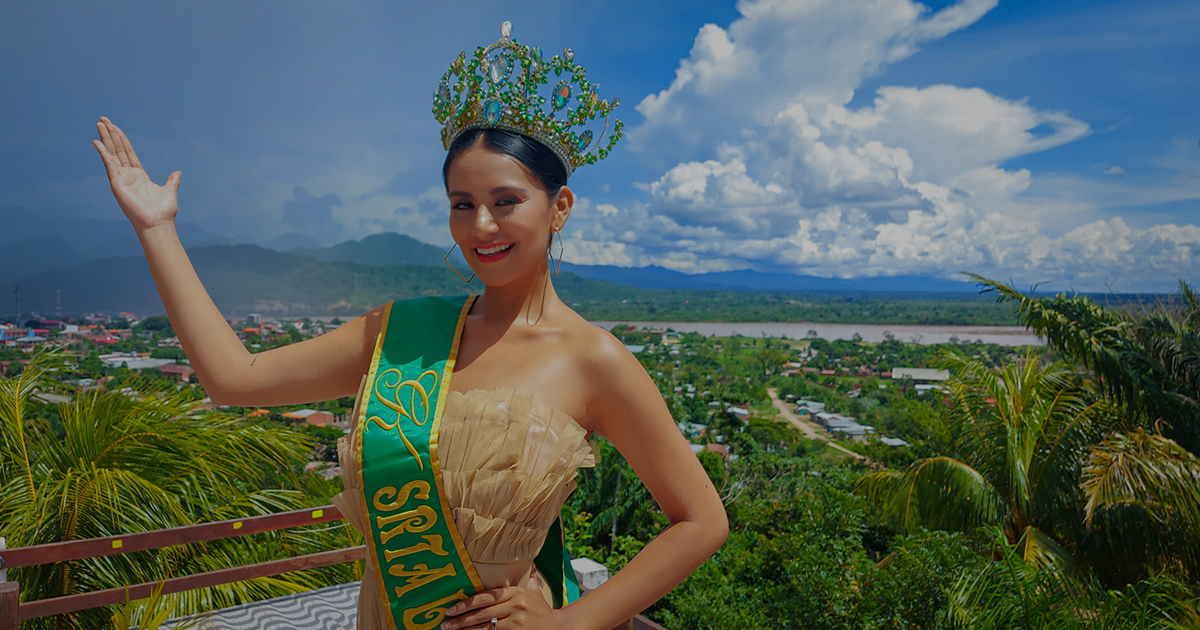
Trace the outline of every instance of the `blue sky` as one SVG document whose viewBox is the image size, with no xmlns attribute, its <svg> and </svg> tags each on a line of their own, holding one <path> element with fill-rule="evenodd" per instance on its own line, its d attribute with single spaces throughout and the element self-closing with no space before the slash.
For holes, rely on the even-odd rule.
<svg viewBox="0 0 1200 630">
<path fill-rule="evenodd" d="M 0 145 L 0 205 L 58 221 L 74 216 L 121 219 L 90 141 L 100 114 L 124 127 L 156 181 L 182 170 L 181 220 L 212 234 L 254 243 L 297 232 L 326 244 L 389 229 L 449 247 L 439 169 L 444 154 L 429 106 L 437 81 L 456 53 L 495 41 L 501 20 L 512 20 L 516 40 L 551 52 L 569 45 L 605 98 L 620 96 L 627 137 L 608 160 L 580 169 L 570 181 L 580 201 L 566 229 L 567 259 L 580 264 L 661 265 L 688 272 L 749 268 L 842 278 L 910 274 L 950 277 L 962 270 L 1054 288 L 1170 291 L 1178 278 L 1194 279 L 1200 254 L 1200 120 L 1194 115 L 1200 84 L 1200 6 L 1193 2 L 1033 2 L 966 0 L 919 5 L 908 0 L 757 0 L 742 2 L 626 2 L 426 3 L 420 8 L 389 2 L 16 3 L 0 23 Z"/>
</svg>

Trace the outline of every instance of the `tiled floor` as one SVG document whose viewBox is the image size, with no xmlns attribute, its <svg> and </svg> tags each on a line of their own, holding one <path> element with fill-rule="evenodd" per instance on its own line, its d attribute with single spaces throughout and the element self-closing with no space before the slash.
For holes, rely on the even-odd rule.
<svg viewBox="0 0 1200 630">
<path fill-rule="evenodd" d="M 220 610 L 200 624 L 199 629 L 224 630 L 355 630 L 356 614 L 360 582 L 354 582 L 227 608 Z M 159 629 L 168 630 L 175 626 L 172 620 Z"/>
</svg>

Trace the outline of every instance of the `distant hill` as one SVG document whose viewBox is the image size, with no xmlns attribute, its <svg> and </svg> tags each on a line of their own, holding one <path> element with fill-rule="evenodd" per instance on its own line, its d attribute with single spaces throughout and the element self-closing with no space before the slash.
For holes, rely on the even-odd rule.
<svg viewBox="0 0 1200 630">
<path fill-rule="evenodd" d="M 438 259 L 438 265 L 370 265 L 334 260 L 321 260 L 305 254 L 270 250 L 254 245 L 189 248 L 188 255 L 212 299 L 224 313 L 235 315 L 257 312 L 268 315 L 356 315 L 388 300 L 427 295 L 444 295 L 482 292 L 483 285 L 477 280 L 467 285 Z M 22 310 L 53 312 L 56 290 L 61 290 L 64 309 L 69 312 L 114 312 L 157 313 L 164 312 L 144 256 L 109 257 L 76 265 L 42 271 L 16 279 L 8 277 L 0 282 L 0 295 L 10 296 L 19 282 Z M 564 274 L 556 281 L 567 287 L 566 300 L 582 295 L 604 300 L 636 297 L 638 290 Z"/>
<path fill-rule="evenodd" d="M 936 295 L 865 293 L 832 293 L 812 294 L 713 290 L 642 289 L 586 278 L 566 271 L 554 279 L 554 286 L 563 300 L 582 315 L 592 320 L 861 322 L 911 324 L 1013 324 L 1011 310 L 988 297 L 965 293 Z M 323 260 L 304 254 L 275 251 L 252 245 L 189 248 L 188 254 L 212 299 L 226 316 L 241 316 L 254 311 L 269 316 L 333 315 L 354 316 L 388 300 L 425 295 L 459 294 L 483 290 L 478 280 L 467 286 L 446 265 L 367 265 L 345 261 Z M 61 289 L 64 310 L 69 313 L 92 312 L 154 314 L 164 312 L 143 255 L 107 258 L 0 282 L 0 296 L 11 297 L 15 283 L 20 283 L 22 311 L 53 312 L 56 289 Z"/>
<path fill-rule="evenodd" d="M 0 278 L 10 279 L 29 275 L 48 270 L 72 266 L 109 257 L 142 256 L 142 248 L 131 225 L 121 215 L 114 202 L 115 219 L 96 219 L 65 216 L 38 217 L 30 221 L 29 213 L 21 209 L 0 208 L 0 254 Z M 226 239 L 212 235 L 192 223 L 184 222 L 177 225 L 180 238 L 186 247 L 226 244 Z"/>
<path fill-rule="evenodd" d="M 564 263 L 563 268 L 582 277 L 642 288 L 699 289 L 782 292 L 900 292 L 941 293 L 978 292 L 978 287 L 974 283 L 920 276 L 903 276 L 845 279 L 762 272 L 749 270 L 688 274 L 657 266 L 637 267 L 594 266 Z"/>
<path fill-rule="evenodd" d="M 64 215 L 46 215 L 20 208 L 0 208 L 0 245 L 7 247 L 24 240 L 58 237 L 75 249 L 89 256 L 98 257 L 117 255 L 131 255 L 142 252 L 133 228 L 113 202 L 113 219 L 101 219 Z M 194 223 L 185 221 L 178 223 L 178 232 L 183 243 L 187 246 L 199 246 L 221 244 L 229 244 L 229 239 L 211 234 Z"/>
<path fill-rule="evenodd" d="M 189 256 L 211 297 L 223 312 L 234 314 L 257 312 L 265 314 L 358 314 L 386 300 L 420 295 L 466 293 L 468 288 L 451 269 L 420 265 L 370 266 L 338 261 L 323 261 L 304 255 L 274 251 L 251 245 L 188 248 Z M 52 313 L 56 289 L 61 289 L 64 309 L 70 312 L 111 312 L 162 313 L 163 309 L 144 256 L 106 258 L 79 265 L 48 270 L 16 280 L 6 278 L 0 284 L 0 295 L 11 296 L 16 282 L 21 284 L 21 307 Z"/>
<path fill-rule="evenodd" d="M 690 275 L 658 267 L 628 268 L 564 264 L 564 272 L 553 280 L 560 297 L 584 316 L 595 320 L 863 322 L 909 324 L 1013 324 L 1010 308 L 996 305 L 992 297 L 977 295 L 969 284 L 925 278 L 875 279 L 844 281 L 748 271 Z M 478 279 L 468 286 L 442 262 L 445 250 L 393 232 L 321 248 L 302 248 L 281 252 L 254 245 L 188 246 L 189 255 L 213 300 L 226 315 L 237 316 L 256 311 L 265 315 L 356 315 L 387 300 L 424 295 L 483 291 Z M 145 260 L 129 226 L 115 222 L 97 222 L 98 236 L 134 239 L 125 246 L 80 247 L 81 234 L 73 232 L 71 237 L 28 237 L 0 245 L 0 297 L 0 312 L 8 312 L 15 285 L 19 283 L 22 311 L 54 312 L 55 291 L 61 289 L 64 310 L 69 313 L 127 311 L 149 315 L 163 310 Z M 97 257 L 97 251 L 133 249 L 133 255 Z"/>
<path fill-rule="evenodd" d="M 42 237 L 31 237 L 13 242 L 0 243 L 0 277 L 14 278 L 33 274 L 46 269 L 72 265 L 85 261 L 87 257 L 62 238 L 58 236 L 44 236 Z"/>
<path fill-rule="evenodd" d="M 581 265 L 563 262 L 563 269 L 584 278 L 646 289 L 767 291 L 772 292 L 892 292 L 940 293 L 977 292 L 978 288 L 973 283 L 922 276 L 903 276 L 851 279 L 825 278 L 748 270 L 694 274 L 688 274 L 656 266 L 628 267 Z M 352 262 L 373 265 L 408 264 L 441 265 L 446 250 L 394 232 L 387 232 L 322 248 L 291 248 L 287 252 L 303 254 L 324 260 Z M 456 253 L 452 258 L 461 269 L 467 267 Z"/>
<path fill-rule="evenodd" d="M 349 240 L 326 248 L 295 248 L 286 250 L 290 253 L 306 255 L 323 260 L 342 261 L 368 265 L 385 265 L 404 264 L 427 265 L 444 265 L 445 248 L 427 244 L 411 237 L 393 232 L 386 232 L 368 236 L 360 240 Z M 450 260 L 465 268 L 465 264 L 459 255 L 455 254 Z"/>
</svg>

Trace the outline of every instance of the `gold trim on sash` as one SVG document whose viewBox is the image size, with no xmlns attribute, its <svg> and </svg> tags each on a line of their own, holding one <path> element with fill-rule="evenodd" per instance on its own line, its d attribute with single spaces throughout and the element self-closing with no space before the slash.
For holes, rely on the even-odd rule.
<svg viewBox="0 0 1200 630">
<path fill-rule="evenodd" d="M 450 353 L 445 365 L 434 420 L 429 439 L 429 453 L 444 520 L 455 547 L 470 579 L 477 592 L 485 590 L 476 570 L 468 554 L 452 513 L 444 487 L 443 476 L 438 457 L 438 439 L 444 406 L 449 390 L 450 379 L 454 371 L 461 338 L 469 311 L 477 296 L 471 295 L 466 301 L 461 310 Z"/>
<path fill-rule="evenodd" d="M 383 317 L 373 352 L 369 371 L 367 377 L 368 389 L 372 389 L 378 369 L 393 302 L 388 302 L 383 312 Z M 354 446 L 357 457 L 357 474 L 359 481 L 359 489 L 365 488 L 362 466 L 363 458 L 361 432 L 361 428 L 365 422 L 368 404 L 363 403 L 361 407 L 358 423 L 359 430 L 355 430 L 353 438 L 355 442 Z M 365 493 L 361 489 L 357 494 L 359 495 L 362 513 L 368 528 L 365 537 L 369 550 L 369 556 L 364 562 L 373 562 L 377 555 L 373 536 L 370 531 L 369 517 L 370 513 Z M 383 618 L 387 621 L 389 630 L 397 630 L 396 620 L 394 618 L 391 606 L 386 605 L 385 601 Z M 375 574 L 378 592 L 382 595 L 387 591 L 382 577 L 383 567 L 377 567 Z"/>
</svg>

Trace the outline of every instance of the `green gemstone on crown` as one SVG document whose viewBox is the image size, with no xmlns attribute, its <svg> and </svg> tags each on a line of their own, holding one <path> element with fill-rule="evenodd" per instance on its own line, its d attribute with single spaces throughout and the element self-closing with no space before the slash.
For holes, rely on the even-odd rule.
<svg viewBox="0 0 1200 630">
<path fill-rule="evenodd" d="M 495 99 L 489 99 L 484 106 L 484 122 L 489 126 L 495 126 L 500 120 L 503 112 L 503 108 L 501 102 Z"/>
<path fill-rule="evenodd" d="M 583 152 L 591 142 L 593 135 L 592 130 L 585 130 L 580 136 L 578 142 L 575 144 L 577 152 Z"/>
</svg>

